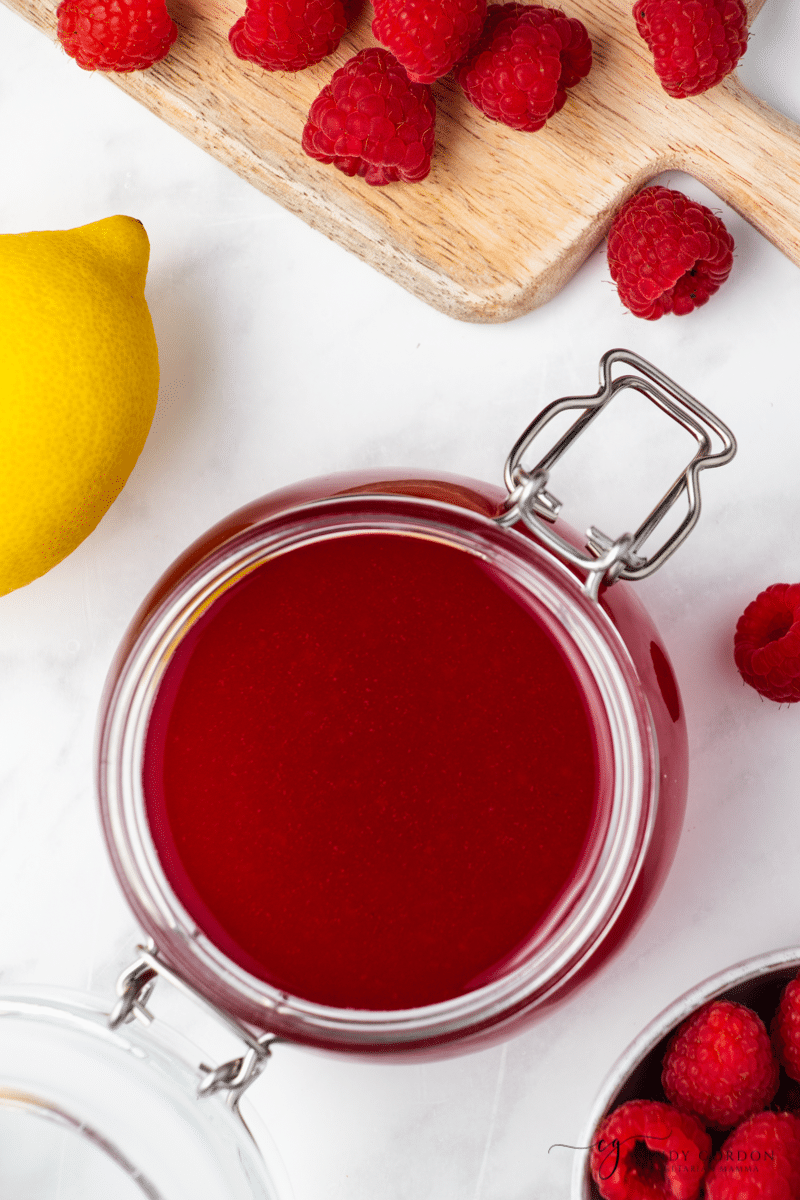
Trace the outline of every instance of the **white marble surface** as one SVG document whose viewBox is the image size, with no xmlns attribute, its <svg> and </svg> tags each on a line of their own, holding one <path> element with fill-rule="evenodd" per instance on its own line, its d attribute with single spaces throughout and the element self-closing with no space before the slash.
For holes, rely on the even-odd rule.
<svg viewBox="0 0 800 1200">
<path fill-rule="evenodd" d="M 567 1196 L 572 1154 L 549 1145 L 576 1142 L 594 1094 L 613 1061 L 645 1022 L 688 986 L 737 959 L 800 940 L 800 890 L 798 886 L 800 711 L 764 702 L 742 684 L 732 663 L 731 636 L 740 611 L 762 586 L 800 579 L 800 396 L 797 351 L 800 322 L 800 270 L 693 180 L 673 175 L 670 181 L 722 212 L 738 248 L 732 278 L 706 308 L 686 318 L 642 323 L 620 307 L 600 247 L 549 306 L 504 326 L 472 326 L 439 315 L 273 204 L 101 78 L 84 73 L 18 17 L 0 6 L 0 231 L 70 227 L 121 211 L 141 218 L 153 244 L 147 293 L 161 350 L 162 384 L 158 413 L 144 452 L 121 496 L 88 541 L 47 576 L 0 600 L 0 983 L 18 985 L 55 983 L 108 995 L 138 936 L 112 875 L 98 831 L 92 781 L 92 744 L 99 694 L 112 653 L 138 602 L 175 555 L 208 525 L 251 498 L 301 477 L 361 466 L 416 465 L 499 481 L 509 444 L 542 403 L 564 393 L 593 391 L 598 357 L 608 346 L 625 345 L 652 359 L 731 423 L 741 447 L 733 465 L 704 476 L 705 511 L 700 528 L 662 572 L 639 586 L 673 657 L 687 709 L 691 749 L 691 786 L 684 834 L 667 886 L 639 932 L 607 969 L 544 1021 L 502 1047 L 436 1064 L 373 1065 L 281 1047 L 254 1096 L 286 1163 L 297 1200 L 554 1200 Z M 741 74 L 751 88 L 800 121 L 800 11 L 793 0 L 771 0 L 758 19 Z M 601 465 L 592 463 L 576 489 L 581 501 L 601 486 Z M 609 447 L 610 462 L 633 446 L 624 428 Z"/>
</svg>

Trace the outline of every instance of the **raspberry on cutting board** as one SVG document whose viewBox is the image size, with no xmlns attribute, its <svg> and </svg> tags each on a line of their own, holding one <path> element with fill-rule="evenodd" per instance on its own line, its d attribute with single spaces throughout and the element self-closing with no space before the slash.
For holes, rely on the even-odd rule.
<svg viewBox="0 0 800 1200">
<path fill-rule="evenodd" d="M 588 75 L 592 65 L 592 45 L 585 27 L 578 19 L 566 17 L 560 10 L 512 2 L 490 6 L 480 38 L 456 68 L 456 78 L 470 101 L 488 117 L 520 131 L 537 131 L 564 106 L 568 90 Z"/>
<path fill-rule="evenodd" d="M 622 1104 L 600 1123 L 593 1143 L 590 1160 L 592 1178 L 603 1200 L 697 1200 L 712 1148 L 711 1138 L 696 1119 L 658 1101 L 635 1099 Z"/>
<path fill-rule="evenodd" d="M 633 11 L 638 31 L 653 54 L 655 71 L 665 91 L 674 98 L 684 98 L 702 93 L 714 86 L 733 70 L 746 49 L 748 36 L 747 13 L 743 0 L 636 0 Z"/>
<path fill-rule="evenodd" d="M 228 34 L 232 49 L 238 58 L 252 62 L 267 70 L 299 71 L 322 60 L 336 49 L 347 27 L 343 0 L 247 0 L 246 13 L 234 23 Z"/>
<path fill-rule="evenodd" d="M 800 1195 L 800 1119 L 790 1113 L 765 1111 L 754 1115 L 742 1123 L 731 1133 L 714 1159 L 706 1177 L 705 1200 L 793 1200 Z"/>
<path fill-rule="evenodd" d="M 668 1101 L 679 1110 L 690 1113 L 714 1129 L 728 1129 L 768 1105 L 776 1093 L 779 1081 L 778 1066 L 766 1028 L 757 1013 L 743 1005 L 726 1000 L 706 1003 L 682 1025 L 671 1039 L 663 1060 L 662 1085 Z"/>
<path fill-rule="evenodd" d="M 607 250 L 609 268 L 622 303 L 635 315 L 651 321 L 669 313 L 684 315 L 706 303 L 727 278 L 732 267 L 734 243 L 723 223 L 710 209 L 677 191 L 660 186 L 652 186 L 642 190 L 629 199 L 616 214 L 609 231 Z"/>
<path fill-rule="evenodd" d="M 379 186 L 393 182 L 419 182 L 429 174 L 435 134 L 435 104 L 430 86 L 409 80 L 407 73 L 387 49 L 369 47 L 360 51 L 334 73 L 330 81 L 312 103 L 302 137 L 302 147 L 306 154 L 319 161 L 332 164 L 349 176 L 361 175 L 368 184 Z"/>
<path fill-rule="evenodd" d="M 487 0 L 374 0 L 374 17 L 372 31 L 377 40 L 390 50 L 404 67 L 412 81 L 430 83 L 447 74 L 466 53 L 481 33 L 487 10 Z"/>
<path fill-rule="evenodd" d="M 734 660 L 743 680 L 766 698 L 782 703 L 800 701 L 800 584 L 779 583 L 765 589 L 747 607 L 738 621 L 734 637 Z"/>
<path fill-rule="evenodd" d="M 149 68 L 166 56 L 178 35 L 177 26 L 168 14 L 164 0 L 62 0 L 57 9 L 57 36 L 65 51 L 84 69 L 124 73 Z"/>
</svg>

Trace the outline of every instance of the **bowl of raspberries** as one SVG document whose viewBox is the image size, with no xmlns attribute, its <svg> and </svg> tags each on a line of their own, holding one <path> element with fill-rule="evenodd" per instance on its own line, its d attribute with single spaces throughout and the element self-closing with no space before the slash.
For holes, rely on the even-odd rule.
<svg viewBox="0 0 800 1200">
<path fill-rule="evenodd" d="M 800 946 L 752 958 L 711 977 L 674 1002 L 641 1033 L 613 1068 L 594 1106 L 573 1175 L 572 1200 L 800 1200 Z"/>
</svg>

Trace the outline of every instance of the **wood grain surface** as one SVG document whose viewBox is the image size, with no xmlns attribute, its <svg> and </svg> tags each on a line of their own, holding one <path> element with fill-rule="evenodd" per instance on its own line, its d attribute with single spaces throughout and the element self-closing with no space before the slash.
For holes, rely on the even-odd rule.
<svg viewBox="0 0 800 1200">
<path fill-rule="evenodd" d="M 370 29 L 372 11 L 367 2 L 333 56 L 299 74 L 271 73 L 235 59 L 227 40 L 228 29 L 245 8 L 222 0 L 167 0 L 180 35 L 168 57 L 149 71 L 110 76 L 119 86 L 274 199 L 438 309 L 460 319 L 483 322 L 507 321 L 546 302 L 562 287 L 606 233 L 614 212 L 625 198 L 658 173 L 672 168 L 687 171 L 714 191 L 800 265 L 800 128 L 748 93 L 733 75 L 703 96 L 682 100 L 668 98 L 654 75 L 651 56 L 635 29 L 631 0 L 561 0 L 560 8 L 583 21 L 594 44 L 592 74 L 571 91 L 564 109 L 537 133 L 516 132 L 487 119 L 471 105 L 451 77 L 433 85 L 437 106 L 436 144 L 431 173 L 423 183 L 374 187 L 306 157 L 299 146 L 309 105 L 336 69 L 363 45 L 376 44 Z M 13 8 L 54 39 L 56 0 L 5 0 Z M 749 11 L 754 17 L 765 0 L 750 0 Z"/>
</svg>

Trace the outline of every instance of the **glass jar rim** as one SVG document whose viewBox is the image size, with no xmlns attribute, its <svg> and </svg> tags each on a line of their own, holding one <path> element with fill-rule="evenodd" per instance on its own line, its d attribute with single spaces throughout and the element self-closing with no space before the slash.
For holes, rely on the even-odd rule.
<svg viewBox="0 0 800 1200">
<path fill-rule="evenodd" d="M 372 492 L 337 496 L 301 504 L 258 521 L 215 546 L 159 597 L 116 670 L 112 669 L 98 732 L 97 778 L 102 822 L 113 865 L 130 905 L 163 956 L 196 988 L 256 1026 L 300 1042 L 354 1049 L 401 1049 L 441 1043 L 505 1023 L 521 1010 L 543 1002 L 579 970 L 609 932 L 634 886 L 653 831 L 658 773 L 656 740 L 647 702 L 626 645 L 602 607 L 586 597 L 574 575 L 526 534 L 500 527 L 488 517 L 439 500 Z M 147 823 L 141 771 L 148 717 L 166 665 L 182 637 L 225 591 L 268 559 L 314 541 L 373 532 L 388 532 L 440 541 L 484 559 L 542 617 L 550 633 L 598 697 L 606 749 L 614 761 L 612 793 L 600 837 L 595 837 L 589 866 L 567 890 L 543 925 L 498 978 L 456 997 L 420 1008 L 388 1011 L 334 1008 L 295 997 L 258 979 L 233 962 L 203 933 L 175 896 L 160 863 Z"/>
</svg>

